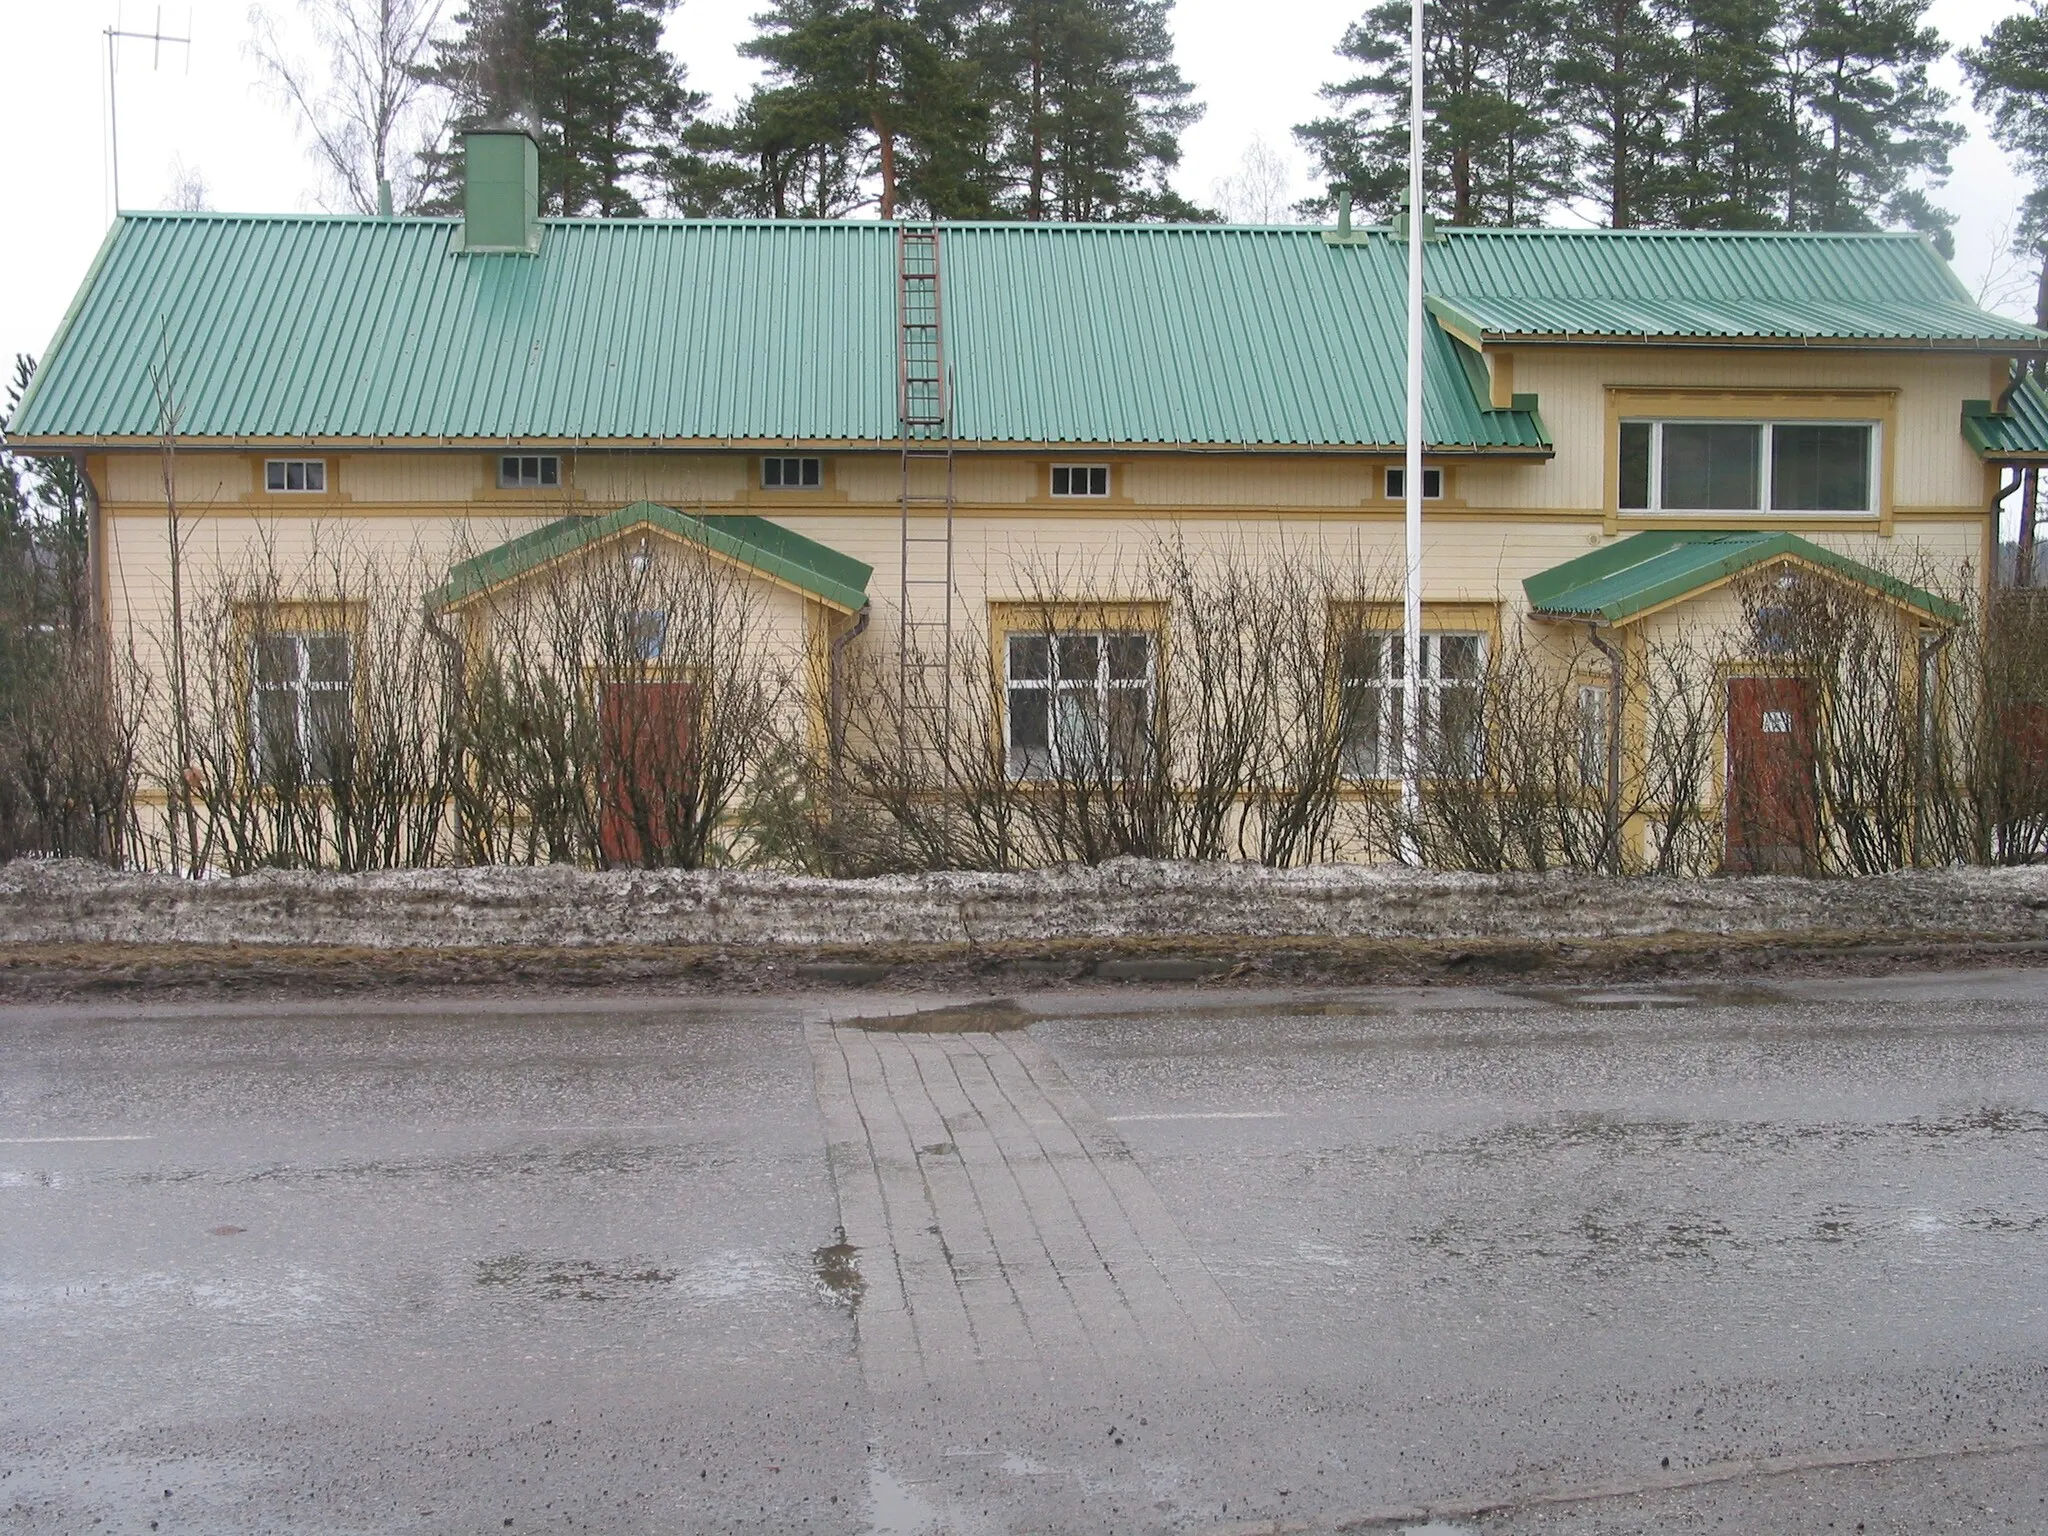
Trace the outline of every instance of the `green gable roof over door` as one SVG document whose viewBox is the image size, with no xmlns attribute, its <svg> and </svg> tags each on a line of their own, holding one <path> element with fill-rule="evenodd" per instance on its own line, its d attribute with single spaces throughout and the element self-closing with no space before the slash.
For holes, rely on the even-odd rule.
<svg viewBox="0 0 2048 1536">
<path fill-rule="evenodd" d="M 599 516 L 570 515 L 550 522 L 452 566 L 448 582 L 428 596 L 433 607 L 453 607 L 522 580 L 594 546 L 644 528 L 696 546 L 735 565 L 806 594 L 844 612 L 854 613 L 866 605 L 871 566 L 766 519 L 748 515 L 693 515 L 653 503 L 639 502 Z"/>
<path fill-rule="evenodd" d="M 168 342 L 183 435 L 229 441 L 883 443 L 896 437 L 894 233 L 864 222 L 549 220 L 537 255 L 459 252 L 452 220 L 136 213 L 118 219 L 12 427 L 26 446 L 148 439 L 159 429 L 149 373 Z M 1380 233 L 1334 244 L 1313 227 L 944 225 L 944 305 L 959 438 L 966 443 L 1388 448 L 1403 438 L 1404 250 Z M 1953 278 L 1917 237 L 1758 237 L 1453 231 L 1429 250 L 1431 286 L 1453 308 L 1497 300 L 1622 306 L 1674 302 L 1686 283 L 1712 281 L 1762 302 L 1818 304 L 1860 284 L 1889 306 L 1919 306 L 1928 332 L 2011 346 L 2013 326 L 1959 304 Z M 1427 359 L 1427 440 L 1439 451 L 1547 454 L 1550 443 L 1534 410 L 1487 408 L 1459 344 L 1433 322 Z"/>
<path fill-rule="evenodd" d="M 1537 615 L 1617 625 L 1704 591 L 1744 571 L 1778 561 L 1791 560 L 1816 568 L 1942 622 L 1959 622 L 1966 614 L 1958 604 L 1789 532 L 1653 531 L 1636 534 L 1524 579 L 1524 592 Z"/>
</svg>

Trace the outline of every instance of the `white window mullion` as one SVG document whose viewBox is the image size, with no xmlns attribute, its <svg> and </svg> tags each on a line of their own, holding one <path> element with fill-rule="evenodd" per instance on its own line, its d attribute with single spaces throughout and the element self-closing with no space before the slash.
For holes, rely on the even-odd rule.
<svg viewBox="0 0 2048 1536">
<path fill-rule="evenodd" d="M 310 661 L 310 648 L 304 636 L 294 636 L 296 710 L 295 749 L 301 780 L 309 779 L 312 771 L 310 746 L 312 726 Z"/>
<path fill-rule="evenodd" d="M 1651 511 L 1662 512 L 1662 463 L 1664 423 L 1659 421 L 1652 424 L 1650 443 L 1649 493 L 1646 499 Z"/>
<path fill-rule="evenodd" d="M 1760 423 L 1760 450 L 1762 457 L 1759 478 L 1761 506 L 1757 509 L 1759 513 L 1766 513 L 1774 509 L 1777 501 L 1775 483 L 1776 456 L 1775 449 L 1776 423 Z"/>
</svg>

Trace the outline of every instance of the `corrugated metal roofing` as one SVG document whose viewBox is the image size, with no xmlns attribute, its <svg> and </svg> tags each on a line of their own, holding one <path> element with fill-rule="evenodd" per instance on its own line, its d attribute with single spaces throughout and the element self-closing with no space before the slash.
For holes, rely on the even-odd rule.
<svg viewBox="0 0 2048 1536">
<path fill-rule="evenodd" d="M 1928 241 L 1918 235 L 1681 231 L 1547 231 L 1458 231 L 1432 250 L 1432 305 L 1452 328 L 1475 340 L 1546 337 L 1652 339 L 1825 340 L 2044 345 L 2048 334 L 1981 310 Z"/>
<path fill-rule="evenodd" d="M 1461 295 L 1436 297 L 1431 308 L 1452 331 L 1484 344 L 1542 339 L 1593 340 L 1686 340 L 1889 341 L 1906 343 L 1979 345 L 1988 340 L 2030 347 L 2048 342 L 2030 327 L 1989 317 L 1960 301 L 1865 301 L 1674 297 L 1658 300 L 1603 298 L 1515 298 Z"/>
<path fill-rule="evenodd" d="M 238 439 L 888 441 L 897 433 L 892 228 L 874 223 L 552 220 L 538 256 L 453 252 L 449 220 L 143 213 L 120 218 L 14 423 L 17 437 L 61 441 L 153 436 L 159 428 L 149 369 L 169 344 L 184 435 Z M 1393 447 L 1403 437 L 1404 250 L 1384 236 L 1333 245 L 1314 228 L 964 224 L 944 227 L 947 351 L 957 379 L 955 433 L 967 443 Z M 1638 236 L 1631 233 L 1455 232 L 1429 250 L 1431 286 L 1449 294 L 1608 295 L 1637 303 L 1684 291 L 1691 276 L 1787 303 L 1837 298 L 1844 264 L 1870 277 L 1869 296 L 1953 307 L 1961 290 L 1926 245 L 1913 237 Z M 1548 451 L 1535 413 L 1482 409 L 1451 339 L 1432 325 L 1426 389 L 1429 442 L 1440 449 Z M 2007 324 L 1979 315 L 1987 339 Z"/>
<path fill-rule="evenodd" d="M 2005 401 L 2005 411 L 1993 413 L 1994 401 L 1965 401 L 1962 425 L 1964 436 L 1981 457 L 1991 461 L 2016 462 L 2048 460 L 2048 393 L 2035 378 L 2029 377 Z"/>
<path fill-rule="evenodd" d="M 551 522 L 451 567 L 448 582 L 429 597 L 438 606 L 456 605 L 589 546 L 639 527 L 653 527 L 678 539 L 693 542 L 740 565 L 795 586 L 848 613 L 862 608 L 873 567 L 764 518 L 744 515 L 693 516 L 662 505 L 642 501 L 600 516 L 571 515 Z"/>
<path fill-rule="evenodd" d="M 1788 558 L 1808 563 L 1939 619 L 1955 622 L 1964 616 L 1958 605 L 1789 532 L 1654 531 L 1640 533 L 1524 579 L 1524 590 L 1533 610 L 1542 615 L 1620 623 L 1761 564 Z"/>
</svg>

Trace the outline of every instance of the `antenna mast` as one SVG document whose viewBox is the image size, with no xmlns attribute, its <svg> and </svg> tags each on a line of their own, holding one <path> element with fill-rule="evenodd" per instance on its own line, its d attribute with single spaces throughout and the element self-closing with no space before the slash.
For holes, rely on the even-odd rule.
<svg viewBox="0 0 2048 1536">
<path fill-rule="evenodd" d="M 118 215 L 120 208 L 118 128 L 116 74 L 116 40 L 122 38 L 153 42 L 152 69 L 160 67 L 161 49 L 165 43 L 186 47 L 186 65 L 189 72 L 191 38 L 164 34 L 162 30 L 161 6 L 158 6 L 156 26 L 148 33 L 124 30 L 118 23 L 103 30 L 106 42 L 109 145 L 113 213 Z M 188 34 L 192 30 L 188 11 Z"/>
</svg>

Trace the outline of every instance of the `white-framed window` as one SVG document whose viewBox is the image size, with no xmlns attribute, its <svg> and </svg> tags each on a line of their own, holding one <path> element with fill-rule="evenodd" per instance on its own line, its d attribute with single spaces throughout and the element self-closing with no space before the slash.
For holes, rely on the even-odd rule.
<svg viewBox="0 0 2048 1536">
<path fill-rule="evenodd" d="M 1577 696 L 1578 724 L 1578 759 L 1580 782 L 1583 788 L 1604 790 L 1607 786 L 1609 758 L 1609 688 L 1601 685 L 1580 685 Z"/>
<path fill-rule="evenodd" d="M 1401 778 L 1404 731 L 1404 645 L 1400 630 L 1366 630 L 1344 636 L 1340 658 L 1340 682 L 1344 712 L 1344 773 L 1355 780 Z M 1416 684 L 1422 725 L 1419 743 L 1423 776 L 1436 777 L 1477 774 L 1480 762 L 1479 702 L 1485 658 L 1485 636 L 1475 633 L 1430 631 L 1421 637 L 1421 668 Z"/>
<path fill-rule="evenodd" d="M 250 738 L 254 770 L 265 781 L 330 782 L 336 775 L 349 741 L 351 718 L 352 640 L 345 630 L 265 632 L 250 642 Z"/>
<path fill-rule="evenodd" d="M 1619 509 L 1625 511 L 1687 513 L 1871 514 L 1877 510 L 1879 426 L 1867 421 L 1624 420 L 1619 431 Z"/>
<path fill-rule="evenodd" d="M 1051 495 L 1060 498 L 1106 498 L 1109 494 L 1110 471 L 1108 465 L 1099 464 L 1052 465 L 1051 474 Z"/>
<path fill-rule="evenodd" d="M 1406 495 L 1405 478 L 1405 467 L 1387 467 L 1384 473 L 1384 492 L 1387 499 L 1404 500 Z M 1439 467 L 1425 467 L 1423 471 L 1423 500 L 1440 500 L 1443 496 L 1443 470 Z"/>
<path fill-rule="evenodd" d="M 814 456 L 769 456 L 761 459 L 761 484 L 764 489 L 816 489 L 822 486 L 822 459 Z"/>
<path fill-rule="evenodd" d="M 1106 631 L 1013 632 L 1006 636 L 1006 723 L 1009 771 L 1013 777 L 1027 780 L 1080 775 L 1121 774 L 1142 763 L 1149 734 L 1156 677 L 1155 635 L 1143 630 Z"/>
<path fill-rule="evenodd" d="M 265 490 L 276 493 L 324 493 L 327 487 L 325 459 L 271 459 L 265 461 Z"/>
<path fill-rule="evenodd" d="M 555 488 L 561 485 L 561 465 L 559 455 L 503 455 L 499 457 L 498 484 L 501 488 Z"/>
</svg>

